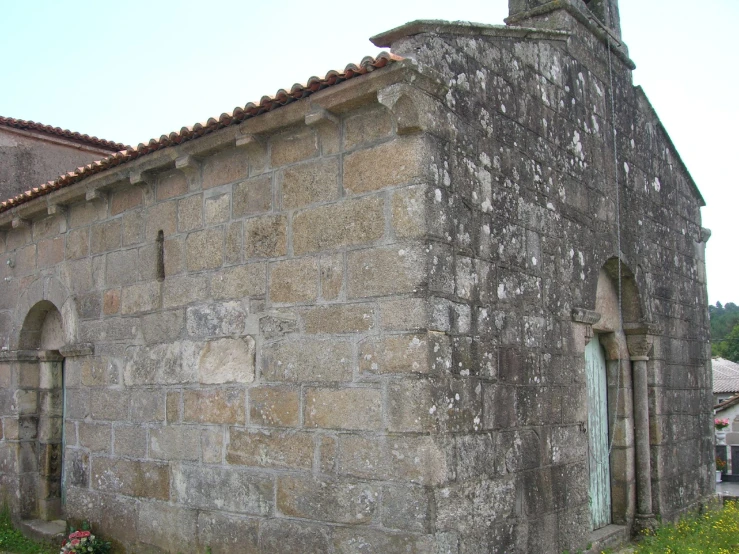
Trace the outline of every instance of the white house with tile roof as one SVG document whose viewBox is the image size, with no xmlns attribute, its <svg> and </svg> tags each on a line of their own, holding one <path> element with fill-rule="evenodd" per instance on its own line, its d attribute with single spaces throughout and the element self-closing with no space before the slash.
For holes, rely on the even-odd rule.
<svg viewBox="0 0 739 554">
<path fill-rule="evenodd" d="M 739 364 L 722 358 L 714 358 L 712 361 L 713 384 L 714 404 L 720 404 L 730 399 L 739 393 Z"/>
</svg>

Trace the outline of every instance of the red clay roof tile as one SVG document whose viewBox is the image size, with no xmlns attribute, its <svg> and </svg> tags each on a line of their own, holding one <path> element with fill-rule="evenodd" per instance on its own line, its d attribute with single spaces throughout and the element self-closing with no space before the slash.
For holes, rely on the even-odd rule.
<svg viewBox="0 0 739 554">
<path fill-rule="evenodd" d="M 0 116 L 0 126 L 5 126 L 23 130 L 34 131 L 52 135 L 88 145 L 93 146 L 113 152 L 127 149 L 129 146 L 123 144 L 76 132 L 31 121 Z"/>
<path fill-rule="evenodd" d="M 93 162 L 21 194 L 0 204 L 0 213 L 36 198 L 66 187 L 94 174 L 120 165 L 167 147 L 184 143 L 283 106 L 306 97 L 314 93 L 357 76 L 363 75 L 402 59 L 398 56 L 382 51 L 376 58 L 369 56 L 363 58 L 359 65 L 351 64 L 347 65 L 343 72 L 329 71 L 324 78 L 312 76 L 305 85 L 295 84 L 291 87 L 290 92 L 280 89 L 273 97 L 263 96 L 258 105 L 250 102 L 243 107 L 236 107 L 232 113 L 224 113 L 217 119 L 211 118 L 205 123 L 197 123 L 190 127 L 182 127 L 179 132 L 173 132 L 132 148 L 121 145 L 120 150 L 98 161 Z"/>
</svg>

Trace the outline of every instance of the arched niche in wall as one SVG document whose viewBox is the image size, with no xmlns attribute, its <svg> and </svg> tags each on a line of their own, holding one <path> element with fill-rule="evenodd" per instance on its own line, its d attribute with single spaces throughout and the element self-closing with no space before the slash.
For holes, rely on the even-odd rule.
<svg viewBox="0 0 739 554">
<path fill-rule="evenodd" d="M 19 405 L 19 428 L 23 431 L 19 436 L 19 447 L 20 451 L 18 473 L 21 498 L 20 512 L 22 518 L 59 519 L 62 515 L 63 492 L 64 406 L 64 358 L 60 352 L 65 346 L 65 334 L 61 312 L 53 303 L 42 299 L 33 305 L 24 319 L 18 341 L 19 348 L 17 355 L 18 394 L 23 400 Z"/>
</svg>

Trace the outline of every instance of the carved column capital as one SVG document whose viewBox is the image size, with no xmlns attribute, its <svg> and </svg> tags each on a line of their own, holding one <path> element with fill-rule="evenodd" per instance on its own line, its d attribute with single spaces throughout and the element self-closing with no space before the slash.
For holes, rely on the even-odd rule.
<svg viewBox="0 0 739 554">
<path fill-rule="evenodd" d="M 653 338 L 648 335 L 631 335 L 627 337 L 627 345 L 632 361 L 648 360 L 653 346 Z"/>
<path fill-rule="evenodd" d="M 649 360 L 649 356 L 653 348 L 654 336 L 657 332 L 656 326 L 646 323 L 645 324 L 636 326 L 629 326 L 624 330 L 626 335 L 627 345 L 632 361 Z"/>
</svg>

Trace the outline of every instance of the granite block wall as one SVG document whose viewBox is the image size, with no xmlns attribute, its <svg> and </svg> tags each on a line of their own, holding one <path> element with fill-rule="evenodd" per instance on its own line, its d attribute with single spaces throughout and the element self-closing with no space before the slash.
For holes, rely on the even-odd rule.
<svg viewBox="0 0 739 554">
<path fill-rule="evenodd" d="M 711 403 L 701 197 L 622 57 L 611 58 L 579 20 L 561 16 L 568 33 L 440 23 L 417 32 L 401 31 L 386 40 L 405 61 L 236 126 L 115 168 L 28 204 L 6 218 L 0 256 L 1 397 L 0 485 L 15 514 L 87 519 L 126 552 L 450 552 L 559 552 L 584 548 L 591 540 L 584 344 L 599 332 L 609 354 L 609 393 L 614 393 L 612 466 L 613 520 L 627 537 L 635 522 L 640 476 L 636 464 L 629 336 L 648 327 L 649 348 L 631 357 L 646 364 L 652 514 L 670 519 L 704 501 L 712 492 Z M 627 285 L 623 328 L 611 329 L 590 314 L 601 305 L 599 283 L 619 273 Z"/>
</svg>

